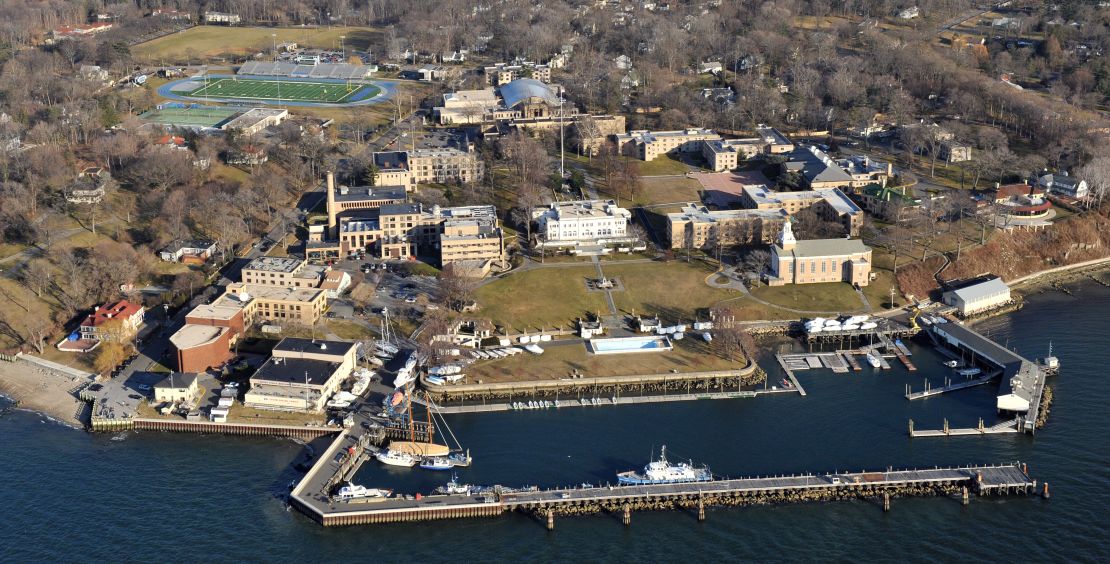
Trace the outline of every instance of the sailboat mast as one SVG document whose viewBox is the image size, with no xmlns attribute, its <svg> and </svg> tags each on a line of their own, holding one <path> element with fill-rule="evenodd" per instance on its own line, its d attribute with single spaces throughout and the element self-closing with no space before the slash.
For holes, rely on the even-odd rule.
<svg viewBox="0 0 1110 564">
<path fill-rule="evenodd" d="M 412 394 L 410 391 L 408 399 L 408 422 L 410 438 L 410 442 L 415 442 L 415 437 L 413 416 L 412 411 Z"/>
</svg>

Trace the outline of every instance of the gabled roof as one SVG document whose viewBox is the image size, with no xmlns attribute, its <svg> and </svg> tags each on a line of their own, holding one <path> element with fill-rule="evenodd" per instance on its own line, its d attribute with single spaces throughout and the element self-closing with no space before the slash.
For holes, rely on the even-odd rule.
<svg viewBox="0 0 1110 564">
<path fill-rule="evenodd" d="M 1000 278 L 996 277 L 986 281 L 951 291 L 952 294 L 957 296 L 966 302 L 971 302 L 981 298 L 1005 292 L 1009 292 L 1009 288 Z"/>
</svg>

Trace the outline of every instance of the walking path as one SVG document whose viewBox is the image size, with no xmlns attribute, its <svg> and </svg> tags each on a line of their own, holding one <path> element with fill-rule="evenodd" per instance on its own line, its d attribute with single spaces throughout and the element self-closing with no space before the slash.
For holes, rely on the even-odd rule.
<svg viewBox="0 0 1110 564">
<path fill-rule="evenodd" d="M 609 310 L 611 316 L 617 316 L 618 312 L 613 299 L 611 288 L 605 288 L 604 290 Z M 591 258 L 597 270 L 599 282 L 606 279 L 606 278 L 602 269 L 598 255 Z"/>
</svg>

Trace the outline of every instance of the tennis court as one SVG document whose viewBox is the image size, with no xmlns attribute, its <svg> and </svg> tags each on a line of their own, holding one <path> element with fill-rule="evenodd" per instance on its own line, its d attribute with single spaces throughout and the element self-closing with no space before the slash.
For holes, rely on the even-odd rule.
<svg viewBox="0 0 1110 564">
<path fill-rule="evenodd" d="M 338 82 L 318 82 L 221 78 L 208 80 L 206 84 L 195 90 L 178 93 L 193 98 L 206 98 L 276 101 L 337 103 L 374 97 L 381 90 L 375 85 Z"/>
<path fill-rule="evenodd" d="M 139 117 L 147 122 L 170 126 L 185 127 L 195 127 L 214 128 L 238 113 L 242 109 L 210 107 L 187 107 L 166 106 L 146 112 Z"/>
</svg>

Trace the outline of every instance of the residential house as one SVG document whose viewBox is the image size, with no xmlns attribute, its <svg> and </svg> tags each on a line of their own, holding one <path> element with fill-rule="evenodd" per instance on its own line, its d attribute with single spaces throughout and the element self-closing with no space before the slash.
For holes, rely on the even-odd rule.
<svg viewBox="0 0 1110 564">
<path fill-rule="evenodd" d="M 113 304 L 107 304 L 95 307 L 93 312 L 84 318 L 79 327 L 81 338 L 87 340 L 105 340 L 126 339 L 135 335 L 145 320 L 145 308 L 140 304 L 134 304 L 126 300 L 121 300 Z"/>
<path fill-rule="evenodd" d="M 712 61 L 710 62 L 700 63 L 698 67 L 698 74 L 708 74 L 719 75 L 723 70 L 723 66 L 721 62 L 717 61 Z"/>
<path fill-rule="evenodd" d="M 267 152 L 263 147 L 255 145 L 247 145 L 237 149 L 231 149 L 227 152 L 226 159 L 228 164 L 236 165 L 255 166 L 263 164 L 268 160 Z"/>
<path fill-rule="evenodd" d="M 715 103 L 723 105 L 730 105 L 736 102 L 736 94 L 730 85 L 725 87 L 703 88 L 700 95 L 705 99 L 711 100 Z"/>
<path fill-rule="evenodd" d="M 160 259 L 167 262 L 180 262 L 186 264 L 200 265 L 206 263 L 211 256 L 215 253 L 216 245 L 214 242 L 202 240 L 177 240 L 172 242 L 161 250 L 159 254 Z"/>
<path fill-rule="evenodd" d="M 198 382 L 198 374 L 192 373 L 170 372 L 166 377 L 153 385 L 153 397 L 155 403 L 187 404 L 191 405 L 196 402 L 200 393 Z"/>
<path fill-rule="evenodd" d="M 972 156 L 972 148 L 969 144 L 962 143 L 954 139 L 950 139 L 942 142 L 939 150 L 938 157 L 944 161 L 950 163 L 965 162 L 971 160 Z"/>
<path fill-rule="evenodd" d="M 1052 194 L 1063 196 L 1074 199 L 1085 199 L 1089 194 L 1089 187 L 1086 181 L 1068 175 L 1066 171 L 1058 174 L 1048 174 L 1041 176 L 1038 180 L 1038 186 Z"/>
<path fill-rule="evenodd" d="M 66 189 L 66 200 L 71 203 L 88 204 L 98 204 L 103 200 L 107 189 L 113 181 L 107 169 L 100 167 L 87 167 L 80 172 L 74 181 Z"/>
<path fill-rule="evenodd" d="M 919 17 L 920 13 L 919 7 L 914 6 L 902 10 L 898 12 L 897 16 L 899 19 L 906 20 L 917 18 Z"/>
<path fill-rule="evenodd" d="M 155 140 L 151 146 L 152 150 L 157 151 L 162 151 L 170 153 L 180 153 L 189 156 L 192 163 L 195 167 L 206 171 L 210 166 L 210 160 L 206 158 L 202 158 L 193 154 L 184 137 L 166 134 Z"/>
<path fill-rule="evenodd" d="M 444 80 L 447 78 L 448 72 L 448 68 L 438 65 L 433 65 L 429 64 L 423 66 L 416 71 L 419 81 L 430 82 Z"/>
</svg>

